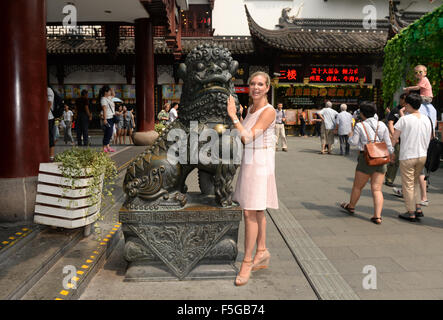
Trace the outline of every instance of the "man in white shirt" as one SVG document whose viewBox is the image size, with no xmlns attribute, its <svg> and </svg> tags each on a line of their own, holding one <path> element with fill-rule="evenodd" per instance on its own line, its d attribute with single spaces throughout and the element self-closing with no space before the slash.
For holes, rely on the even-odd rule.
<svg viewBox="0 0 443 320">
<path fill-rule="evenodd" d="M 285 114 L 282 103 L 278 103 L 277 106 L 275 125 L 276 143 L 276 151 L 277 151 L 279 143 L 280 138 L 281 136 L 282 146 L 282 151 L 288 152 L 287 151 L 287 139 L 286 139 L 284 123 L 286 121 Z"/>
<path fill-rule="evenodd" d="M 336 123 L 336 117 L 339 113 L 332 108 L 332 104 L 330 101 L 326 101 L 325 108 L 317 112 L 320 117 L 322 121 L 321 132 L 321 141 L 322 149 L 321 154 L 325 154 L 327 148 L 327 154 L 331 154 L 332 150 L 332 146 L 334 142 L 334 130 L 336 126 L 335 121 Z"/>
<path fill-rule="evenodd" d="M 52 89 L 48 87 L 47 86 L 47 91 L 48 111 L 48 119 L 49 139 L 49 154 L 50 162 L 54 161 L 54 148 L 55 144 L 54 137 L 54 126 L 55 120 L 52 112 L 53 108 L 54 98 L 54 93 Z"/>
<path fill-rule="evenodd" d="M 178 114 L 177 110 L 179 106 L 180 105 L 176 102 L 175 101 L 172 105 L 171 110 L 169 112 L 169 118 L 168 123 L 172 123 L 174 121 L 178 118 Z"/>
<path fill-rule="evenodd" d="M 407 212 L 399 215 L 399 218 L 405 219 L 414 222 L 419 217 L 423 217 L 423 213 L 421 209 L 419 193 L 420 189 L 419 185 L 420 177 L 426 161 L 427 153 L 427 149 L 431 138 L 432 124 L 428 117 L 420 113 L 419 110 L 421 103 L 421 97 L 416 94 L 411 94 L 405 97 L 405 110 L 408 114 L 400 118 L 394 126 L 394 130 L 393 140 L 394 144 L 398 143 L 399 138 L 401 138 L 399 161 L 402 180 L 402 190 Z"/>
<path fill-rule="evenodd" d="M 340 108 L 341 112 L 337 115 L 336 124 L 336 128 L 338 132 L 340 144 L 340 155 L 349 155 L 350 146 L 348 142 L 348 136 L 352 129 L 352 121 L 353 117 L 350 113 L 346 111 L 348 106 L 345 104 L 341 104 Z"/>
</svg>

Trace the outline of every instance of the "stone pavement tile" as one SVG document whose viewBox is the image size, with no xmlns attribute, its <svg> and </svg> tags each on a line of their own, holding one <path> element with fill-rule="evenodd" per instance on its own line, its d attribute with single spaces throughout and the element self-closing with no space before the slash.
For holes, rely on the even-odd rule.
<svg viewBox="0 0 443 320">
<path fill-rule="evenodd" d="M 389 257 L 382 257 L 380 258 L 375 258 L 353 259 L 331 259 L 331 261 L 337 270 L 341 274 L 362 274 L 364 267 L 370 265 L 375 267 L 377 272 L 403 272 L 407 271 L 403 266 L 394 259 Z"/>
<path fill-rule="evenodd" d="M 305 225 L 304 229 L 309 235 L 311 237 L 319 236 L 323 236 L 334 235 L 334 233 L 327 227 L 319 227 L 321 226 L 313 227 L 306 227 Z"/>
<path fill-rule="evenodd" d="M 430 293 L 431 294 L 432 294 L 437 298 L 435 299 L 442 300 L 443 300 L 443 289 L 427 289 L 426 291 Z"/>
<path fill-rule="evenodd" d="M 123 282 L 126 268 L 126 263 L 123 258 L 124 240 L 117 246 L 102 270 L 98 272 L 84 292 L 80 299 L 174 299 L 178 300 L 191 299 L 199 300 L 230 299 L 246 300 L 255 299 L 271 299 L 318 300 L 292 254 L 279 233 L 269 216 L 267 216 L 267 246 L 272 255 L 269 269 L 254 272 L 248 284 L 242 287 L 235 287 L 233 279 L 182 281 L 154 282 Z M 244 232 L 244 222 L 242 221 L 239 227 L 238 245 L 239 249 L 236 265 L 239 267 L 244 254 L 243 250 Z"/>
<path fill-rule="evenodd" d="M 371 236 L 384 235 L 390 232 L 381 225 L 376 225 L 369 221 L 363 221 L 362 223 L 368 225 L 364 225 L 349 227 L 345 225 L 344 227 L 335 225 L 328 226 L 334 234 L 338 236 L 347 235 L 352 235 Z"/>
<path fill-rule="evenodd" d="M 250 282 L 244 287 L 235 287 L 233 280 L 176 281 L 164 282 L 123 282 L 126 266 L 122 254 L 125 242 L 121 241 L 105 265 L 91 281 L 88 287 L 80 298 L 81 300 L 96 299 L 100 300 L 115 299 L 129 300 L 146 299 L 168 299 L 179 300 L 194 299 L 198 300 L 231 299 L 247 300 L 254 299 L 316 299 L 315 295 L 303 276 L 292 262 L 292 269 L 287 265 L 276 262 L 271 263 L 271 268 L 253 273 Z"/>
<path fill-rule="evenodd" d="M 411 272 L 389 273 L 379 273 L 378 278 L 385 282 L 394 290 L 403 290 L 428 289 L 443 289 L 443 272 L 441 271 L 429 270 L 425 272 Z"/>
<path fill-rule="evenodd" d="M 318 246 L 322 248 L 327 247 L 336 247 L 354 245 L 352 246 L 357 246 L 361 245 L 362 246 L 375 245 L 374 236 L 368 236 L 362 235 L 364 236 L 354 235 L 342 235 L 339 237 L 335 235 L 331 236 L 327 235 L 328 236 L 318 236 L 312 237 L 314 241 Z"/>
<path fill-rule="evenodd" d="M 380 257 L 400 257 L 404 256 L 409 257 L 413 257 L 414 253 L 405 245 L 393 245 L 367 246 L 369 245 L 361 246 L 363 245 L 358 246 L 350 245 L 349 248 L 356 254 L 361 258 Z"/>
<path fill-rule="evenodd" d="M 406 271 L 418 271 L 436 270 L 443 271 L 443 256 L 440 251 L 440 255 L 416 256 L 412 258 L 408 257 L 394 257 L 393 260 L 403 267 Z"/>
<path fill-rule="evenodd" d="M 423 243 L 424 240 L 421 238 L 419 234 L 403 234 L 405 233 L 397 234 L 393 233 L 391 234 L 387 233 L 389 234 L 382 234 L 372 237 L 374 244 L 379 246 L 390 245 L 398 245 L 410 243 Z M 387 230 L 390 231 L 391 229 Z"/>
<path fill-rule="evenodd" d="M 425 289 L 427 290 L 406 290 L 408 291 L 400 290 L 381 290 L 368 290 L 356 291 L 356 294 L 363 300 L 433 300 L 442 299 L 443 295 L 439 298 L 439 294 L 433 290 Z"/>
<path fill-rule="evenodd" d="M 321 251 L 326 255 L 328 259 L 332 260 L 341 259 L 357 259 L 358 257 L 350 248 L 346 247 L 320 247 Z"/>
<path fill-rule="evenodd" d="M 354 291 L 357 294 L 362 291 L 366 291 L 363 286 L 364 279 L 368 275 L 363 273 L 357 274 L 351 273 L 353 274 L 340 274 Z M 377 289 L 381 292 L 393 290 L 390 286 L 388 282 L 383 279 L 382 280 L 378 273 L 377 276 L 377 283 L 376 281 Z"/>
</svg>

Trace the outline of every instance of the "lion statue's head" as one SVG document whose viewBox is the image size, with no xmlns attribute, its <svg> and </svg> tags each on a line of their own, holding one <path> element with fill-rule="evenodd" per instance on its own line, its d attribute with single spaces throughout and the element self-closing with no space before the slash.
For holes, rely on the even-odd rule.
<svg viewBox="0 0 443 320">
<path fill-rule="evenodd" d="M 180 114 L 179 119 L 184 120 L 196 120 L 202 118 L 209 121 L 214 118 L 219 121 L 221 117 L 226 117 L 226 99 L 230 94 L 237 100 L 232 79 L 236 73 L 238 68 L 238 62 L 232 59 L 230 52 L 222 46 L 211 43 L 207 43 L 196 47 L 189 53 L 184 63 L 180 64 L 178 71 L 179 77 L 184 81 L 180 105 Z"/>
</svg>

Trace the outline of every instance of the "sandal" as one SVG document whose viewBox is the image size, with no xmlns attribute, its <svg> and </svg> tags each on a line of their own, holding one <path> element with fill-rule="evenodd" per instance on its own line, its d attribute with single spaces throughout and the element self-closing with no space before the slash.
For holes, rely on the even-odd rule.
<svg viewBox="0 0 443 320">
<path fill-rule="evenodd" d="M 256 256 L 259 253 L 263 252 L 263 254 L 260 260 L 259 260 L 255 263 L 253 263 L 252 270 L 252 271 L 256 271 L 262 269 L 267 269 L 269 265 L 270 258 L 271 256 L 268 250 L 266 248 L 264 249 L 258 250 L 257 248 L 256 252 Z M 254 259 L 255 261 L 255 256 Z"/>
<path fill-rule="evenodd" d="M 381 224 L 382 222 L 382 218 L 374 217 L 373 217 L 369 220 L 371 221 L 375 224 Z"/>
<path fill-rule="evenodd" d="M 402 190 L 403 189 L 394 187 L 393 190 L 393 194 L 398 197 L 403 198 Z"/>
<path fill-rule="evenodd" d="M 416 222 L 417 220 L 416 215 L 415 217 L 415 213 L 413 214 L 409 214 L 411 213 L 407 212 L 403 214 L 401 214 L 400 213 L 398 217 L 402 219 L 407 220 L 411 222 Z"/>
<path fill-rule="evenodd" d="M 423 211 L 420 209 L 416 209 L 415 213 L 415 217 L 417 218 L 424 217 Z"/>
<path fill-rule="evenodd" d="M 235 280 L 235 285 L 237 286 L 241 286 L 246 285 L 250 277 L 252 270 L 253 264 L 253 260 L 247 261 L 248 260 L 243 260 L 242 264 L 250 265 L 251 268 L 248 273 L 247 276 L 241 276 L 239 272 Z"/>
<path fill-rule="evenodd" d="M 347 213 L 353 215 L 355 212 L 355 208 L 351 208 L 349 203 L 344 202 L 343 201 L 340 205 L 341 208 L 345 210 L 346 210 Z"/>
</svg>

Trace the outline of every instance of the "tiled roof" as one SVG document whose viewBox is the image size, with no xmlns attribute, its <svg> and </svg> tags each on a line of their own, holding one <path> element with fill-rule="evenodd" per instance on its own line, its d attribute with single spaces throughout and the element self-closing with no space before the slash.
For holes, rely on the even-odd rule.
<svg viewBox="0 0 443 320">
<path fill-rule="evenodd" d="M 84 39 L 68 38 L 62 38 L 47 37 L 47 50 L 49 54 L 76 54 L 93 53 L 100 54 L 107 53 L 107 49 L 104 37 Z M 251 37 L 230 37 L 216 36 L 218 37 L 198 38 L 182 38 L 182 50 L 183 54 L 187 54 L 195 47 L 204 43 L 216 43 L 225 47 L 233 54 L 250 54 L 254 53 L 254 47 Z M 120 38 L 120 44 L 118 48 L 118 53 L 123 54 L 135 54 L 135 45 L 134 38 L 129 37 L 127 38 Z M 172 54 L 172 49 L 167 46 L 164 38 L 154 38 L 154 42 L 155 54 Z"/>
<path fill-rule="evenodd" d="M 310 19 L 307 27 L 287 28 L 276 30 L 271 30 L 263 28 L 256 23 L 245 6 L 251 36 L 263 44 L 267 46 L 289 52 L 306 53 L 382 53 L 387 40 L 388 33 L 386 29 L 366 30 L 362 28 L 362 23 L 360 23 L 360 28 L 336 28 L 326 28 L 326 25 L 320 22 L 326 20 L 319 20 L 316 27 L 314 19 Z M 345 25 L 351 23 L 347 19 Z"/>
</svg>

